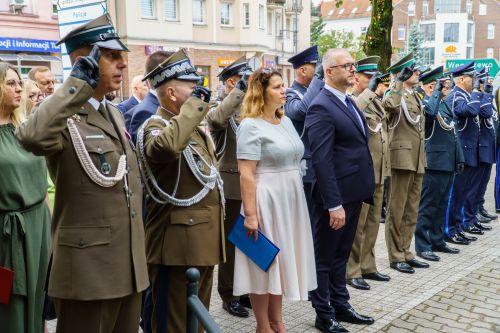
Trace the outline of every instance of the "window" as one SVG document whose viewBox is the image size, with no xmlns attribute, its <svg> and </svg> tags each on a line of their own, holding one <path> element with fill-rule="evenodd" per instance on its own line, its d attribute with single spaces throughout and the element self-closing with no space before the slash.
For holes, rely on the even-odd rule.
<svg viewBox="0 0 500 333">
<path fill-rule="evenodd" d="M 435 13 L 460 13 L 461 11 L 461 0 L 435 0 Z"/>
<path fill-rule="evenodd" d="M 414 1 L 410 1 L 408 4 L 408 16 L 411 17 L 415 16 L 415 3 Z"/>
<path fill-rule="evenodd" d="M 444 42 L 455 42 L 455 43 L 459 41 L 459 23 L 445 23 L 444 26 Z"/>
<path fill-rule="evenodd" d="M 250 12 L 249 3 L 243 3 L 243 9 L 244 19 L 243 17 L 244 26 L 246 26 L 246 27 L 250 25 Z"/>
<path fill-rule="evenodd" d="M 290 34 L 291 26 L 290 18 L 287 18 L 286 21 L 286 28 L 285 26 L 286 34 L 286 38 L 288 39 L 290 38 Z"/>
<path fill-rule="evenodd" d="M 204 22 L 204 0 L 193 0 L 193 4 L 192 2 L 193 8 L 193 23 L 203 24 Z"/>
<path fill-rule="evenodd" d="M 272 16 L 272 12 L 268 11 L 267 16 L 267 33 L 270 35 L 272 35 L 272 22 L 273 24 Z"/>
<path fill-rule="evenodd" d="M 473 42 L 474 24 L 472 23 L 468 23 L 467 28 L 467 43 L 471 43 Z"/>
<path fill-rule="evenodd" d="M 327 16 L 332 16 L 335 10 L 333 9 L 331 9 L 327 14 Z"/>
<path fill-rule="evenodd" d="M 427 0 L 423 0 L 422 9 L 422 16 L 426 17 L 429 16 L 429 1 Z"/>
<path fill-rule="evenodd" d="M 366 12 L 370 12 L 372 10 L 372 6 L 370 5 L 369 5 L 366 10 Z"/>
<path fill-rule="evenodd" d="M 352 9 L 351 14 L 355 14 L 356 13 L 358 8 L 356 7 Z"/>
<path fill-rule="evenodd" d="M 177 11 L 178 7 L 177 4 L 177 0 L 164 0 L 164 10 L 165 20 L 177 20 Z"/>
<path fill-rule="evenodd" d="M 466 5 L 466 11 L 470 16 L 472 13 L 472 0 L 467 0 Z"/>
<path fill-rule="evenodd" d="M 231 25 L 231 8 L 232 4 L 231 3 L 223 2 L 221 4 L 221 16 L 220 21 L 221 25 L 223 25 L 227 26 Z"/>
<path fill-rule="evenodd" d="M 294 16 L 294 18 L 292 18 L 292 29 L 293 46 L 296 47 L 297 41 L 297 37 L 296 39 L 297 33 L 297 20 Z"/>
<path fill-rule="evenodd" d="M 264 5 L 259 4 L 259 27 L 260 29 L 264 29 Z"/>
<path fill-rule="evenodd" d="M 494 58 L 494 48 L 487 48 L 486 51 L 486 58 Z"/>
<path fill-rule="evenodd" d="M 278 36 L 284 37 L 281 35 L 283 34 L 282 30 L 282 18 L 281 14 L 277 13 L 276 12 L 275 19 L 275 34 Z"/>
<path fill-rule="evenodd" d="M 339 15 L 342 15 L 344 13 L 345 9 L 343 8 L 341 8 L 339 12 Z"/>
<path fill-rule="evenodd" d="M 423 24 L 420 26 L 422 34 L 423 40 L 425 42 L 434 42 L 435 40 L 435 24 L 433 23 L 431 24 Z"/>
<path fill-rule="evenodd" d="M 468 59 L 472 59 L 473 57 L 473 48 L 471 47 L 467 47 L 466 50 L 466 58 Z"/>
<path fill-rule="evenodd" d="M 429 47 L 431 48 L 424 48 L 422 49 L 423 61 L 425 65 L 434 65 L 435 59 L 435 48 L 433 47 Z"/>
<path fill-rule="evenodd" d="M 398 28 L 398 40 L 405 40 L 406 30 L 406 26 L 404 25 L 399 25 Z"/>
<path fill-rule="evenodd" d="M 483 3 L 480 3 L 479 6 L 479 15 L 486 15 L 487 13 L 487 5 Z"/>
<path fill-rule="evenodd" d="M 144 18 L 154 18 L 156 17 L 155 1 L 153 0 L 141 0 L 141 17 Z"/>
<path fill-rule="evenodd" d="M 361 27 L 361 35 L 365 35 L 367 32 L 367 27 Z"/>
<path fill-rule="evenodd" d="M 489 39 L 494 39 L 495 37 L 495 24 L 488 24 L 487 37 Z"/>
</svg>

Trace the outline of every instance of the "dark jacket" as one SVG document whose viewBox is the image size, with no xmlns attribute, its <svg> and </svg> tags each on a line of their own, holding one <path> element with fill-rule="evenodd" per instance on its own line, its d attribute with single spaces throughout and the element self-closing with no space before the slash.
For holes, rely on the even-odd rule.
<svg viewBox="0 0 500 333">
<path fill-rule="evenodd" d="M 479 116 L 480 121 L 479 142 L 479 148 L 478 154 L 479 162 L 491 164 L 495 163 L 496 151 L 495 145 L 496 141 L 495 134 L 495 125 L 492 118 L 493 112 L 493 104 L 492 106 L 493 94 L 482 93 L 481 103 L 480 107 Z"/>
<path fill-rule="evenodd" d="M 127 99 L 118 104 L 117 103 L 117 108 L 124 114 L 134 107 L 135 106 L 139 104 L 139 101 L 133 96 L 132 96 Z"/>
<path fill-rule="evenodd" d="M 133 142 L 135 143 L 138 130 L 143 123 L 153 115 L 155 114 L 159 106 L 159 102 L 157 97 L 153 93 L 149 92 L 146 96 L 143 101 L 130 110 L 129 112 L 125 114 L 125 121 L 128 132 L 131 134 Z"/>
</svg>

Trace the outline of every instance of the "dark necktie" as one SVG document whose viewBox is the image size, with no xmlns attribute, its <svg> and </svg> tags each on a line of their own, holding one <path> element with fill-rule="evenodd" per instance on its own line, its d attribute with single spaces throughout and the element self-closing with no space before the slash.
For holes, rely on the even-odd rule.
<svg viewBox="0 0 500 333">
<path fill-rule="evenodd" d="M 110 122 L 111 121 L 110 118 L 108 111 L 104 105 L 102 104 L 104 103 L 99 103 L 99 106 L 97 111 L 108 121 Z"/>
<path fill-rule="evenodd" d="M 364 134 L 365 134 L 363 122 L 362 121 L 354 106 L 348 97 L 346 95 L 346 97 L 345 101 L 348 109 L 357 121 Z"/>
</svg>

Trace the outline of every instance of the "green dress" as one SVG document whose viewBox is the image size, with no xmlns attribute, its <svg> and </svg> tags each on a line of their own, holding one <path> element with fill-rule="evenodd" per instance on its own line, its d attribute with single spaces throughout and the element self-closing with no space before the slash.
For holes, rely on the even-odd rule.
<svg viewBox="0 0 500 333">
<path fill-rule="evenodd" d="M 15 272 L 13 290 L 9 305 L 0 304 L 0 324 L 2 333 L 40 333 L 44 331 L 44 323 L 42 317 L 45 283 L 50 254 L 50 228 L 51 222 L 49 210 L 44 200 L 47 193 L 47 172 L 44 158 L 35 156 L 23 149 L 17 141 L 14 133 L 16 128 L 11 124 L 0 125 L 0 266 L 11 268 Z"/>
</svg>

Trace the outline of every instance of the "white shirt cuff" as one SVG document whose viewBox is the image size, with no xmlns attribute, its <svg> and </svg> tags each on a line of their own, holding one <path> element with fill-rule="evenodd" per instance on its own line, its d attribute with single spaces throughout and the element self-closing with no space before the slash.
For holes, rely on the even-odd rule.
<svg viewBox="0 0 500 333">
<path fill-rule="evenodd" d="M 341 206 L 343 205 L 340 205 L 333 208 L 329 208 L 329 212 L 335 211 L 343 207 Z"/>
</svg>

